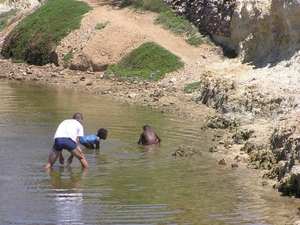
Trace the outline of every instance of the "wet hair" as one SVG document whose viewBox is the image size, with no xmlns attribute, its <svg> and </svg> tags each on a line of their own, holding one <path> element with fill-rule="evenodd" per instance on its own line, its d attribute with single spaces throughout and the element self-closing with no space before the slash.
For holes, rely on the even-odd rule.
<svg viewBox="0 0 300 225">
<path fill-rule="evenodd" d="M 101 138 L 99 139 L 101 139 L 107 136 L 108 132 L 106 129 L 102 128 L 101 127 L 98 131 L 97 136 Z"/>
<path fill-rule="evenodd" d="M 150 126 L 148 125 L 144 125 L 143 128 L 143 130 L 150 129 Z"/>
<path fill-rule="evenodd" d="M 83 117 L 81 113 L 76 113 L 73 115 L 73 119 L 74 119 L 78 120 L 76 121 L 83 120 Z"/>
</svg>

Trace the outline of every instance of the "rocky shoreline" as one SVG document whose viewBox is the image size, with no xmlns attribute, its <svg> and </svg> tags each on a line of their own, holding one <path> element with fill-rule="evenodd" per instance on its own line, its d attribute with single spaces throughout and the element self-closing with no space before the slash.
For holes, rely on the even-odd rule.
<svg viewBox="0 0 300 225">
<path fill-rule="evenodd" d="M 232 86 L 231 81 L 225 82 L 221 80 L 213 82 L 209 79 L 203 79 L 199 89 L 185 92 L 182 88 L 178 88 L 174 80 L 156 82 L 127 80 L 119 81 L 115 76 L 105 74 L 101 72 L 76 71 L 67 69 L 53 65 L 47 65 L 42 67 L 23 64 L 15 64 L 8 60 L 2 59 L 0 62 L 1 67 L 5 75 L 1 77 L 15 82 L 34 82 L 42 84 L 63 86 L 67 88 L 74 88 L 95 94 L 107 96 L 116 100 L 133 104 L 143 105 L 155 110 L 162 112 L 171 112 L 199 124 L 200 129 L 210 129 L 214 134 L 215 138 L 214 143 L 209 151 L 222 157 L 225 157 L 229 164 L 235 167 L 241 165 L 254 169 L 258 169 L 261 173 L 263 179 L 267 179 L 262 183 L 263 185 L 270 184 L 277 188 L 283 188 L 278 185 L 288 185 L 290 182 L 290 176 L 286 179 L 288 171 L 286 165 L 290 163 L 291 158 L 286 154 L 287 160 L 282 160 L 278 165 L 276 156 L 282 157 L 283 147 L 287 145 L 293 146 L 298 139 L 291 141 L 291 136 L 295 135 L 295 129 L 288 128 L 285 120 L 283 119 L 284 126 L 280 128 L 279 123 L 276 124 L 262 116 L 256 118 L 250 117 L 243 117 L 234 112 L 228 113 L 223 113 L 219 110 L 225 107 L 229 100 L 232 96 L 224 94 L 228 92 L 227 88 Z M 280 190 L 286 193 L 286 189 Z M 294 164 L 297 162 L 294 157 Z"/>
<path fill-rule="evenodd" d="M 212 146 L 213 152 L 225 157 L 231 165 L 242 164 L 250 168 L 259 170 L 266 181 L 270 184 L 287 195 L 297 195 L 298 191 L 297 179 L 298 175 L 298 144 L 299 136 L 297 128 L 299 121 L 297 117 L 296 111 L 289 110 L 289 114 L 285 113 L 276 118 L 273 114 L 278 113 L 282 101 L 276 100 L 263 100 L 259 103 L 250 98 L 239 99 L 236 105 L 228 104 L 234 96 L 229 93 L 229 87 L 234 88 L 231 80 L 225 81 L 221 79 L 213 81 L 211 77 L 207 78 L 203 77 L 200 88 L 194 91 L 185 92 L 177 86 L 174 80 L 154 82 L 144 81 L 118 81 L 117 77 L 99 72 L 75 71 L 52 65 L 48 65 L 41 67 L 12 63 L 8 60 L 1 59 L 0 65 L 6 75 L 1 78 L 22 82 L 36 82 L 42 84 L 63 86 L 69 88 L 74 88 L 95 94 L 104 95 L 120 101 L 142 105 L 161 112 L 171 112 L 197 123 L 204 129 L 208 128 L 214 132 L 216 145 Z M 241 101 L 248 101 L 248 107 L 253 109 L 253 102 L 261 107 L 261 114 L 253 115 L 253 110 L 246 111 L 247 107 L 243 108 Z M 228 105 L 239 110 L 226 109 Z M 291 183 L 295 185 L 292 190 Z"/>
</svg>

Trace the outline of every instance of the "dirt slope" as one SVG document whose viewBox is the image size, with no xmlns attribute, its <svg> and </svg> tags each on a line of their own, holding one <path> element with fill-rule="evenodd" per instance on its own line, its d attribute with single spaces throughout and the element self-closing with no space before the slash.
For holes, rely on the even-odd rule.
<svg viewBox="0 0 300 225">
<path fill-rule="evenodd" d="M 168 79 L 175 77 L 181 86 L 186 82 L 192 82 L 200 79 L 196 74 L 200 74 L 211 63 L 221 60 L 218 53 L 219 49 L 212 45 L 202 45 L 197 48 L 191 46 L 186 43 L 183 37 L 173 35 L 170 31 L 163 29 L 159 26 L 153 24 L 157 14 L 151 13 L 140 13 L 132 11 L 128 9 L 119 10 L 111 6 L 106 2 L 98 2 L 95 0 L 84 0 L 90 5 L 95 8 L 84 16 L 80 30 L 75 31 L 63 40 L 61 45 L 57 50 L 60 59 L 72 49 L 75 54 L 75 61 L 87 60 L 82 58 L 83 54 L 94 63 L 109 64 L 117 62 L 122 57 L 145 42 L 155 42 L 157 43 L 181 58 L 185 64 L 184 70 L 166 77 Z M 105 22 L 109 23 L 104 29 L 100 30 L 95 29 L 96 24 Z"/>
</svg>

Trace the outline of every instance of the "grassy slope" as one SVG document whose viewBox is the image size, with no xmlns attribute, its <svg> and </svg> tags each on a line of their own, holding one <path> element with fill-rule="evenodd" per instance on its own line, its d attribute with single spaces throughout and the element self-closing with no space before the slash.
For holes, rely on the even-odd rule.
<svg viewBox="0 0 300 225">
<path fill-rule="evenodd" d="M 52 0 L 41 7 L 21 21 L 10 33 L 7 37 L 2 49 L 1 54 L 6 58 L 11 58 L 15 62 L 25 62 L 36 65 L 43 65 L 50 62 L 50 58 L 49 56 L 52 49 L 66 36 L 73 30 L 79 28 L 82 15 L 88 12 L 91 8 L 85 3 L 72 0 Z"/>
</svg>

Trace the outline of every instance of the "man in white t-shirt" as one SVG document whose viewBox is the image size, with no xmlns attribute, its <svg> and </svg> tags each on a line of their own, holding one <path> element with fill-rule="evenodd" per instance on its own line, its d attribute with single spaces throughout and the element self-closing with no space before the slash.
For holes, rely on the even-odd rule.
<svg viewBox="0 0 300 225">
<path fill-rule="evenodd" d="M 68 150 L 71 154 L 67 162 L 69 166 L 71 164 L 74 156 L 79 160 L 83 168 L 88 168 L 89 166 L 83 153 L 79 145 L 80 137 L 84 136 L 84 132 L 82 124 L 83 117 L 80 113 L 76 113 L 73 115 L 73 119 L 68 119 L 63 121 L 58 127 L 56 132 L 54 136 L 54 144 L 49 155 L 48 161 L 45 166 L 46 169 L 50 169 L 58 158 L 60 163 L 62 164 L 64 163 L 64 159 L 62 155 L 62 150 L 64 149 Z"/>
</svg>

